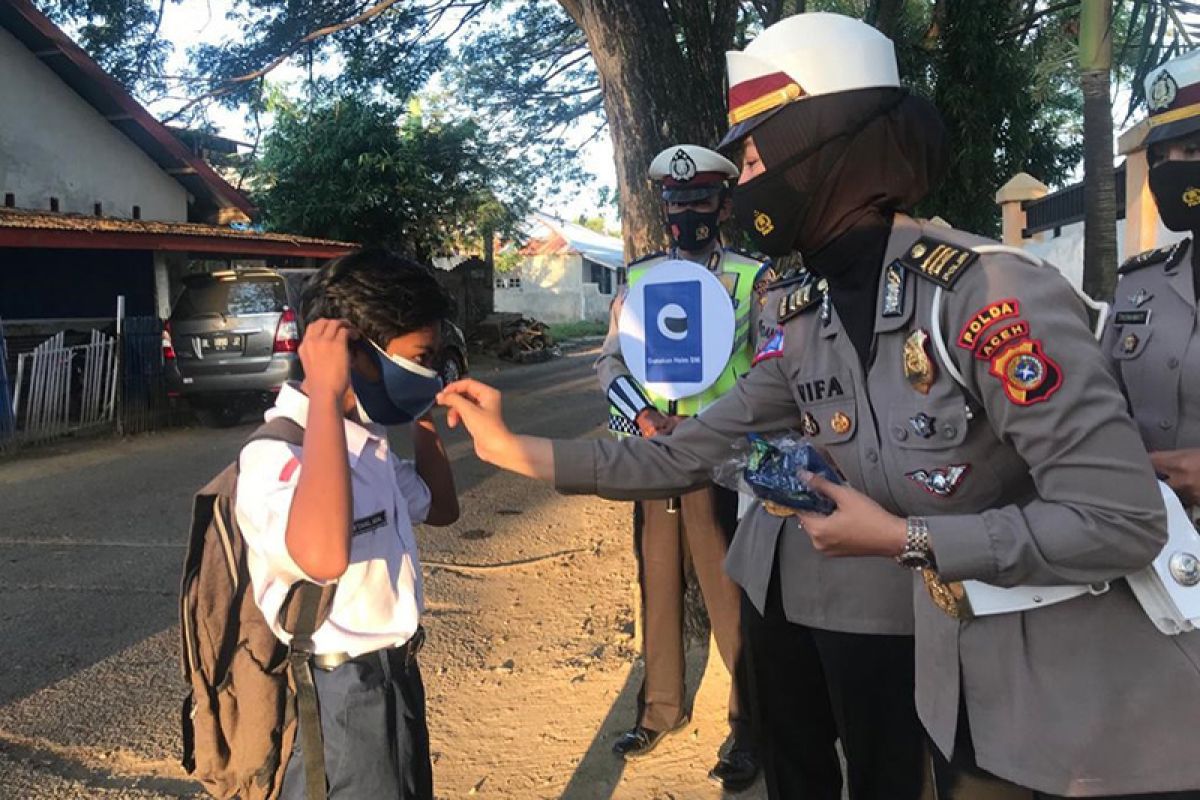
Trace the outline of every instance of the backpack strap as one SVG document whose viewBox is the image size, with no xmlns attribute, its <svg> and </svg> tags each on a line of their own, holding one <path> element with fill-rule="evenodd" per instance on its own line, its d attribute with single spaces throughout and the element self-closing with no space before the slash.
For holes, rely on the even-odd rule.
<svg viewBox="0 0 1200 800">
<path fill-rule="evenodd" d="M 316 691 L 310 662 L 313 654 L 312 636 L 323 620 L 322 607 L 326 594 L 331 598 L 336 585 L 322 586 L 302 581 L 295 588 L 293 598 L 298 605 L 295 617 L 295 626 L 288 652 L 288 662 L 297 689 L 298 720 L 307 800 L 327 800 L 326 775 L 322 732 Z"/>
<path fill-rule="evenodd" d="M 281 616 L 291 617 L 291 642 L 288 648 L 288 664 L 296 687 L 297 701 L 297 714 L 305 780 L 305 792 L 307 800 L 327 800 L 327 784 L 322 733 L 317 696 L 310 662 L 314 650 L 313 635 L 327 617 L 337 584 L 322 586 L 304 580 L 296 584 L 284 605 Z M 277 417 L 263 424 L 249 437 L 245 444 L 262 440 L 275 440 L 299 447 L 303 445 L 304 428 L 291 418 Z M 287 610 L 295 604 L 294 613 Z"/>
</svg>

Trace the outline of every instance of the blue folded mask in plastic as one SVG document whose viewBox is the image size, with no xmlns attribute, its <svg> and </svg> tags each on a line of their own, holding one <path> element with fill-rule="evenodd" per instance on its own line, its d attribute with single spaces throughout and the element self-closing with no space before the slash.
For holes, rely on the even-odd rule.
<svg viewBox="0 0 1200 800">
<path fill-rule="evenodd" d="M 360 349 L 373 359 L 380 373 L 380 380 L 373 382 L 351 369 L 351 383 L 361 411 L 369 421 L 384 425 L 397 425 L 409 423 L 425 414 L 434 404 L 443 384 L 437 372 L 400 356 L 391 355 L 368 339 L 365 344 L 359 344 Z"/>
</svg>

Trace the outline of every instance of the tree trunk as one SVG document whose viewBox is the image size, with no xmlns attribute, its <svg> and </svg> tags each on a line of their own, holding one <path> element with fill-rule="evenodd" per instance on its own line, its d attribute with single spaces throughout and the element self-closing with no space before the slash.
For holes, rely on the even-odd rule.
<svg viewBox="0 0 1200 800">
<path fill-rule="evenodd" d="M 672 144 L 685 143 L 713 147 L 726 129 L 724 95 L 724 52 L 732 43 L 736 22 L 737 0 L 716 0 L 710 3 L 682 2 L 670 4 L 674 19 L 665 3 L 646 0 L 559 0 L 563 7 L 584 32 L 599 75 L 614 154 L 626 260 L 631 260 L 666 245 L 660 198 L 648 179 L 648 166 L 655 155 Z"/>
<path fill-rule="evenodd" d="M 1111 87 L 1111 0 L 1082 0 L 1080 29 L 1080 60 L 1082 89 L 1084 101 L 1084 201 L 1085 209 L 1083 290 L 1093 298 L 1107 300 L 1114 296 L 1117 260 L 1115 174 L 1113 164 L 1113 145 Z"/>
<path fill-rule="evenodd" d="M 905 5 L 905 0 L 874 0 L 868 12 L 867 22 L 871 24 L 886 36 L 893 38 L 903 10 Z"/>
</svg>

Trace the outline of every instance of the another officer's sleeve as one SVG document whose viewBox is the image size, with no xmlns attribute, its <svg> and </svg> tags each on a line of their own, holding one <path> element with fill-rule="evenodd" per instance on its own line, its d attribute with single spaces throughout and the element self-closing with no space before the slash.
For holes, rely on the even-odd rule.
<svg viewBox="0 0 1200 800">
<path fill-rule="evenodd" d="M 1148 565 L 1166 541 L 1165 513 L 1150 463 L 1115 382 L 1089 328 L 1083 305 L 1058 271 L 1031 265 L 1012 256 L 984 256 L 942 300 L 948 350 L 998 437 L 1011 443 L 1029 467 L 1036 493 L 1027 500 L 978 513 L 931 516 L 928 521 L 938 571 L 945 580 L 976 579 L 1000 586 L 1081 584 L 1115 579 Z M 955 343 L 962 326 L 990 304 L 1010 297 L 1019 301 L 1018 319 L 1029 323 L 1029 336 L 984 361 Z"/>
<path fill-rule="evenodd" d="M 1100 343 L 1101 353 L 1110 372 L 1118 383 L 1123 395 L 1126 391 L 1117 363 L 1113 355 L 1118 333 L 1114 323 L 1115 315 L 1111 307 L 1105 325 Z"/>
<path fill-rule="evenodd" d="M 698 416 L 684 420 L 669 436 L 644 439 L 631 437 L 622 440 L 554 441 L 555 483 L 560 492 L 594 494 L 613 499 L 649 499 L 667 497 L 710 482 L 712 468 L 732 454 L 731 447 L 735 440 L 748 432 L 767 432 L 795 426 L 798 422 L 796 407 L 781 365 L 784 359 L 764 360 L 738 381 L 734 387 Z"/>
</svg>

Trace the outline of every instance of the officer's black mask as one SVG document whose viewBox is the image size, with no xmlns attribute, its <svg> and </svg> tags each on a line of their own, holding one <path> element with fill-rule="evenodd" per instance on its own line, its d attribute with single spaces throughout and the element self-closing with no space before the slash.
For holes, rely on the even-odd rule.
<svg viewBox="0 0 1200 800">
<path fill-rule="evenodd" d="M 1172 231 L 1200 231 L 1200 161 L 1182 160 L 1163 160 L 1151 167 L 1149 174 L 1149 184 L 1164 225 Z"/>
<path fill-rule="evenodd" d="M 702 211 L 690 206 L 675 213 L 665 212 L 667 231 L 672 241 L 679 249 L 690 252 L 702 250 L 719 236 L 720 213 L 724 200 L 724 192 L 722 192 L 716 208 L 711 211 Z"/>
</svg>

